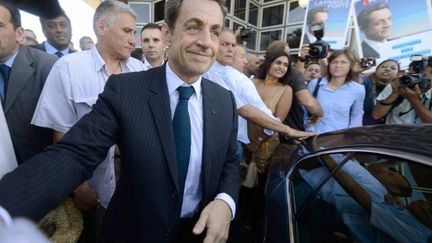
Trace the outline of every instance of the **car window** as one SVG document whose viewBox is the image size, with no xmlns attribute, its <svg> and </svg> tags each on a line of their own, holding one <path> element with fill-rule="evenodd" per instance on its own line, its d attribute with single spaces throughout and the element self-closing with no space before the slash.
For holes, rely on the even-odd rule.
<svg viewBox="0 0 432 243">
<path fill-rule="evenodd" d="M 392 242 L 397 239 L 403 242 L 427 242 L 432 233 L 431 229 L 432 223 L 432 167 L 395 157 L 366 153 L 335 153 L 310 158 L 299 162 L 293 173 L 290 182 L 290 189 L 294 226 L 294 233 L 298 242 L 335 242 L 339 241 L 356 242 L 378 242 L 382 240 Z"/>
</svg>

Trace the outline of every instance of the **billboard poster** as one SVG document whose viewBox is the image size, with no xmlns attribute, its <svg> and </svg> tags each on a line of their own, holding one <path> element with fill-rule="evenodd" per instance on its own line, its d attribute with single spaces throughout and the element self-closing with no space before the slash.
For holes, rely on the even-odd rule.
<svg viewBox="0 0 432 243">
<path fill-rule="evenodd" d="M 307 11 L 303 27 L 303 34 L 301 42 L 303 44 L 309 44 L 316 41 L 315 37 L 309 27 L 314 24 L 321 23 L 325 24 L 325 28 L 323 40 L 330 44 L 330 48 L 335 49 L 341 49 L 345 47 L 350 19 L 350 14 L 352 6 L 352 0 L 310 0 L 307 7 Z"/>
<path fill-rule="evenodd" d="M 360 51 L 361 56 L 366 57 L 373 57 L 377 58 L 377 63 L 387 59 L 393 59 L 398 61 L 404 69 L 409 65 L 411 55 L 417 55 L 428 56 L 432 55 L 432 31 L 431 8 L 429 0 L 360 0 L 355 2 L 354 6 L 357 24 L 356 31 L 358 31 Z"/>
</svg>

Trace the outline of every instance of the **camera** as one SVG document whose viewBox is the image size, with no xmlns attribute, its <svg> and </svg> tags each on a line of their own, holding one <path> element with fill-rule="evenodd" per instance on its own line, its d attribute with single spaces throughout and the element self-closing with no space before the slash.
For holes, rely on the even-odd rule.
<svg viewBox="0 0 432 243">
<path fill-rule="evenodd" d="M 409 65 L 411 73 L 403 76 L 399 78 L 399 82 L 400 86 L 409 87 L 407 88 L 412 88 L 416 85 L 418 85 L 421 90 L 425 90 L 429 87 L 431 80 L 424 75 L 423 73 L 426 67 L 426 62 L 421 55 L 414 55 L 410 57 L 411 62 Z"/>
<path fill-rule="evenodd" d="M 361 58 L 360 60 L 360 64 L 361 68 L 366 69 L 368 69 L 372 67 L 376 66 L 376 60 L 375 58 L 371 58 L 365 57 L 366 58 Z"/>
<path fill-rule="evenodd" d="M 326 58 L 330 47 L 328 43 L 322 40 L 322 39 L 324 35 L 324 31 L 325 25 L 321 23 L 316 23 L 318 24 L 311 25 L 311 27 L 310 28 L 317 40 L 309 45 L 309 54 L 306 58 L 313 59 L 319 59 Z"/>
<path fill-rule="evenodd" d="M 248 24 L 247 26 L 243 27 L 240 31 L 240 36 L 239 36 L 241 41 L 243 42 L 244 41 L 246 42 L 250 40 L 254 31 L 251 26 L 251 25 Z"/>
</svg>

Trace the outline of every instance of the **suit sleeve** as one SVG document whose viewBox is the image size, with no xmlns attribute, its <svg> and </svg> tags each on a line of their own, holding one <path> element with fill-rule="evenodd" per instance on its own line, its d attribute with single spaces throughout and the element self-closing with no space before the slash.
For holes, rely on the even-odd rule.
<svg viewBox="0 0 432 243">
<path fill-rule="evenodd" d="M 118 122 L 119 84 L 117 76 L 113 75 L 108 81 L 104 91 L 99 97 L 91 112 L 82 118 L 65 136 L 61 141 L 48 147 L 45 151 L 27 161 L 13 172 L 6 175 L 0 182 L 0 205 L 7 209 L 14 216 L 22 216 L 29 217 L 34 220 L 38 220 L 55 207 L 75 189 L 81 183 L 90 177 L 95 169 L 104 159 L 109 149 L 117 140 L 119 127 Z"/>
<path fill-rule="evenodd" d="M 231 131 L 229 141 L 229 145 L 227 154 L 223 169 L 221 178 L 219 182 L 219 193 L 227 193 L 232 199 L 236 204 L 238 200 L 238 194 L 240 186 L 240 181 L 239 162 L 236 153 L 237 149 L 237 145 L 236 141 L 238 125 L 238 116 L 235 103 L 235 100 L 232 93 L 230 91 L 231 98 L 233 119 L 232 120 Z M 233 210 L 233 216 L 235 212 L 235 206 Z"/>
</svg>

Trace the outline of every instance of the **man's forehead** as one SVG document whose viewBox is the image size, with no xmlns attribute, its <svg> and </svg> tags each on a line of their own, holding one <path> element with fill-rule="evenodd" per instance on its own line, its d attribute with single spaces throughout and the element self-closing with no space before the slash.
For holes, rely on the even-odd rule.
<svg viewBox="0 0 432 243">
<path fill-rule="evenodd" d="M 177 20 L 182 19 L 183 24 L 184 23 L 195 20 L 200 22 L 205 23 L 211 26 L 219 26 L 221 29 L 223 25 L 223 16 L 221 7 L 216 1 L 208 0 L 201 0 L 197 2 L 193 0 L 184 0 L 180 7 L 179 14 Z M 196 10 L 199 9 L 199 11 Z M 217 14 L 220 13 L 220 15 Z"/>
<path fill-rule="evenodd" d="M 370 17 L 373 17 L 373 19 L 388 18 L 386 17 L 391 16 L 391 13 L 389 9 L 385 8 L 381 9 L 379 9 L 375 11 L 371 12 Z"/>
<path fill-rule="evenodd" d="M 66 17 L 62 16 L 59 16 L 53 19 L 47 19 L 46 22 L 49 23 L 58 23 L 65 22 L 69 22 Z"/>
<path fill-rule="evenodd" d="M 236 43 L 236 40 L 234 34 L 229 31 L 224 31 L 220 34 L 219 39 L 220 41 L 231 42 Z"/>
<path fill-rule="evenodd" d="M 144 29 L 141 35 L 143 36 L 141 37 L 160 37 L 161 35 L 161 30 L 154 28 L 150 28 L 148 29 Z"/>
</svg>

